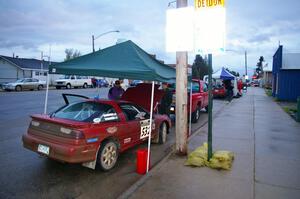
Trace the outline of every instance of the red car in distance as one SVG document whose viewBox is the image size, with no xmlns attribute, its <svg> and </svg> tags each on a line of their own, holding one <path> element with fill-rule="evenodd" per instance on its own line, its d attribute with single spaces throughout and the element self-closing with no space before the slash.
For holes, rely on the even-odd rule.
<svg viewBox="0 0 300 199">
<path fill-rule="evenodd" d="M 89 168 L 95 169 L 97 163 L 102 170 L 107 171 L 113 168 L 116 164 L 119 154 L 132 147 L 142 143 L 148 139 L 148 135 L 150 128 L 150 116 L 149 111 L 151 84 L 141 84 L 136 87 L 126 91 L 120 101 L 116 101 L 100 99 L 90 99 L 86 97 L 72 94 L 63 94 L 66 104 L 54 112 L 48 115 L 39 114 L 31 116 L 32 120 L 30 123 L 27 133 L 22 136 L 23 146 L 30 150 L 56 160 L 69 163 L 80 163 Z M 151 138 L 153 142 L 162 144 L 166 142 L 168 132 L 171 126 L 171 122 L 167 115 L 162 115 L 154 114 L 153 118 Z M 156 85 L 155 90 L 155 104 L 162 97 L 163 93 Z M 72 99 L 78 98 L 75 102 L 71 102 Z"/>
<path fill-rule="evenodd" d="M 220 85 L 217 85 L 213 86 L 213 88 L 212 93 L 213 91 L 213 97 L 216 98 L 225 98 L 226 96 L 226 88 L 225 90 L 224 86 Z"/>
</svg>

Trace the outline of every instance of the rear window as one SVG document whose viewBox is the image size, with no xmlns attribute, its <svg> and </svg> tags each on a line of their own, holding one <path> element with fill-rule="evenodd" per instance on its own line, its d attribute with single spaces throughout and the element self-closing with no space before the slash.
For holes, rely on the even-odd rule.
<svg viewBox="0 0 300 199">
<path fill-rule="evenodd" d="M 76 103 L 70 104 L 63 108 L 55 112 L 52 116 L 52 117 L 56 118 L 67 119 L 76 121 L 87 122 L 97 122 L 97 123 L 101 122 L 110 121 L 117 121 L 118 119 L 117 114 L 114 108 L 110 105 L 93 102 L 78 102 L 80 103 Z"/>
</svg>

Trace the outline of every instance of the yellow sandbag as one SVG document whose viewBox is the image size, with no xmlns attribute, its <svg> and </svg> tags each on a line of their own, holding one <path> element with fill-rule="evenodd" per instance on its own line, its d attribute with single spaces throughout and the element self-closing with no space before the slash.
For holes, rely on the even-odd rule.
<svg viewBox="0 0 300 199">
<path fill-rule="evenodd" d="M 234 158 L 234 156 L 233 152 L 227 151 L 216 151 L 213 155 L 209 162 L 208 166 L 211 168 L 216 169 L 221 169 L 230 170 L 232 165 L 232 162 Z"/>
<path fill-rule="evenodd" d="M 185 161 L 185 165 L 190 166 L 197 166 L 199 167 L 208 165 L 207 156 L 207 143 L 204 143 L 203 145 L 199 147 L 188 155 L 188 158 L 186 162 Z"/>
<path fill-rule="evenodd" d="M 217 159 L 221 161 L 232 161 L 234 157 L 233 153 L 229 151 L 217 151 L 213 153 L 213 157 L 211 158 Z"/>
<path fill-rule="evenodd" d="M 232 165 L 232 162 L 234 158 L 234 154 L 232 152 L 228 151 L 218 151 L 214 152 L 212 157 L 209 162 L 207 160 L 208 154 L 208 147 L 207 143 L 204 143 L 203 145 L 199 147 L 188 155 L 188 158 L 184 165 L 191 166 L 196 166 L 198 167 L 207 166 L 214 169 L 221 169 L 230 170 Z"/>
<path fill-rule="evenodd" d="M 199 167 L 206 166 L 206 162 L 205 159 L 204 159 L 200 157 L 194 156 L 190 156 L 186 162 L 185 163 L 186 166 L 195 166 Z"/>
<path fill-rule="evenodd" d="M 209 165 L 207 165 L 211 168 L 216 169 L 221 169 L 230 170 L 232 165 L 232 162 L 230 161 L 220 161 L 216 159 L 212 159 L 209 161 Z"/>
</svg>

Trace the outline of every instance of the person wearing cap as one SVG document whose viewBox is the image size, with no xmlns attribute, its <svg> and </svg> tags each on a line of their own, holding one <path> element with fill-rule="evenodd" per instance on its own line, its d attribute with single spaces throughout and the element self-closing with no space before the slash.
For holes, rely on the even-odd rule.
<svg viewBox="0 0 300 199">
<path fill-rule="evenodd" d="M 110 89 L 108 93 L 108 98 L 111 100 L 119 100 L 124 92 L 124 89 L 122 88 L 119 80 L 116 80 L 113 87 L 111 88 Z"/>
<path fill-rule="evenodd" d="M 160 114 L 165 114 L 169 116 L 170 112 L 170 108 L 172 101 L 172 99 L 173 95 L 168 86 L 168 83 L 163 83 L 162 86 L 162 88 L 164 92 L 164 94 L 160 102 L 159 111 Z"/>
</svg>

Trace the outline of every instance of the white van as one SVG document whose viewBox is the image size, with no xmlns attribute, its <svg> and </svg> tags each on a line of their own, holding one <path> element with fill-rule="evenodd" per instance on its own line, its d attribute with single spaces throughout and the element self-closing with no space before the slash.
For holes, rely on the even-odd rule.
<svg viewBox="0 0 300 199">
<path fill-rule="evenodd" d="M 65 75 L 65 76 L 60 79 L 59 79 L 55 81 L 55 85 L 56 89 L 61 89 L 63 87 L 69 89 L 76 87 L 80 87 L 84 88 L 91 87 L 92 85 L 91 79 L 85 76 L 69 75 Z"/>
</svg>

